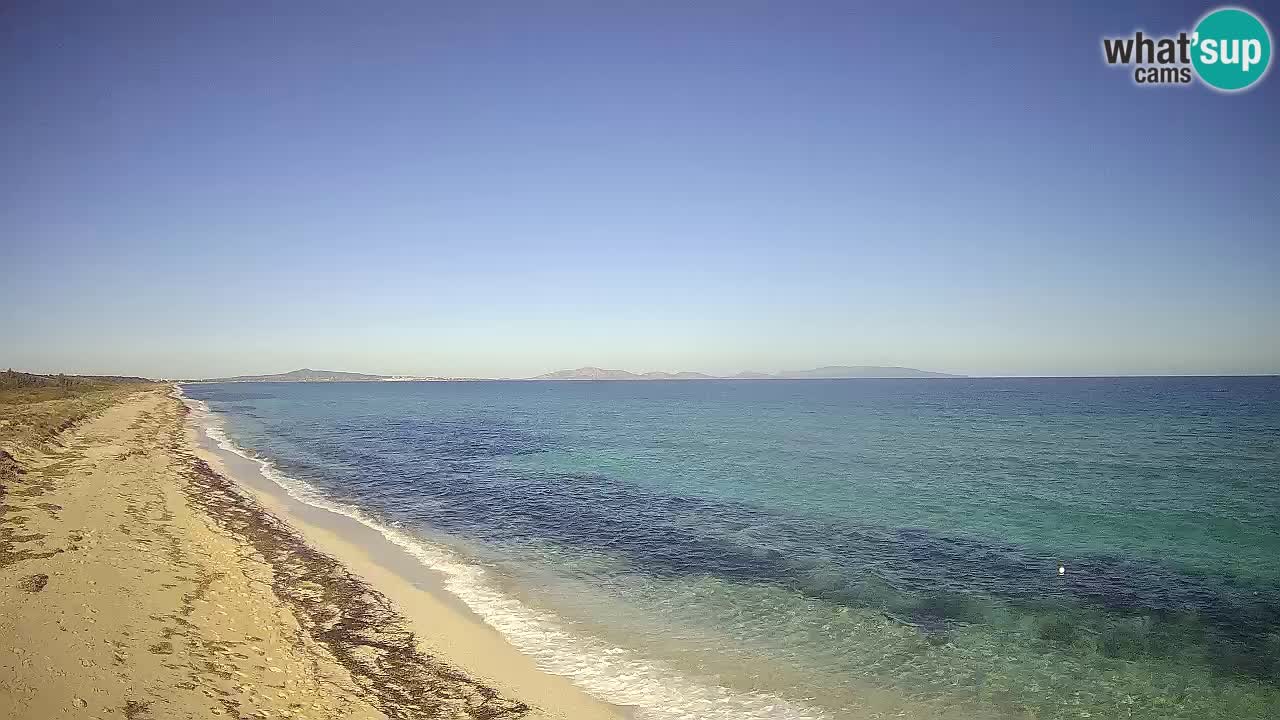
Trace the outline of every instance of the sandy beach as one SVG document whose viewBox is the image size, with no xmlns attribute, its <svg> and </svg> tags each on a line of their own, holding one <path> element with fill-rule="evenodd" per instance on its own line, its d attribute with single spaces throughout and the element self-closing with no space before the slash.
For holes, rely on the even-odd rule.
<svg viewBox="0 0 1280 720">
<path fill-rule="evenodd" d="M 170 386 L 161 385 L 121 394 L 113 404 L 46 440 L 12 443 L 0 473 L 0 712 L 5 718 L 197 718 L 221 716 L 255 718 L 617 718 L 626 713 L 589 697 L 563 678 L 544 673 L 438 587 L 427 573 L 358 523 L 294 501 L 204 441 Z"/>
</svg>

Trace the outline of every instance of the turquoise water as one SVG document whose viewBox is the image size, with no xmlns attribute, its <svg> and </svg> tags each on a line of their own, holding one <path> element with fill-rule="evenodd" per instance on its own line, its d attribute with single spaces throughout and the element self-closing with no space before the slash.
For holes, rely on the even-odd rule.
<svg viewBox="0 0 1280 720">
<path fill-rule="evenodd" d="M 419 549 L 424 563 L 448 570 L 454 591 L 526 652 L 606 699 L 638 705 L 641 717 L 1002 717 L 1264 718 L 1280 714 L 1280 378 L 1126 378 L 612 383 L 524 382 L 188 385 L 187 396 L 207 403 L 236 445 L 269 462 L 277 478 L 309 498 L 351 510 Z"/>
</svg>

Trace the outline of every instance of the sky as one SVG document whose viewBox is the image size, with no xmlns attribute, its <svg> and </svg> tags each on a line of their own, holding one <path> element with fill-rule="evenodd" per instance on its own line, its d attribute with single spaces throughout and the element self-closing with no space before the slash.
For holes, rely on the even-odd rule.
<svg viewBox="0 0 1280 720">
<path fill-rule="evenodd" d="M 0 18 L 0 365 L 31 371 L 198 377 L 316 368 L 397 374 L 516 377 L 576 366 L 725 373 L 848 364 L 897 365 L 968 374 L 1023 375 L 1280 373 L 1280 77 L 1273 71 L 1252 91 L 1225 96 L 1201 86 L 1137 87 L 1129 70 L 1102 63 L 1101 37 L 1188 31 L 1213 3 L 765 3 L 743 2 L 85 3 L 5 2 Z M 1277 33 L 1280 3 L 1250 4 Z"/>
</svg>

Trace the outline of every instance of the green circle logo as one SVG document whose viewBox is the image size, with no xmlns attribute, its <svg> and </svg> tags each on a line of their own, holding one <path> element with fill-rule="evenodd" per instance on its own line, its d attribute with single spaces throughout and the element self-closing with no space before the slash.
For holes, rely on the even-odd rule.
<svg viewBox="0 0 1280 720">
<path fill-rule="evenodd" d="M 1222 8 L 1209 13 L 1196 26 L 1193 37 L 1193 64 L 1201 80 L 1215 89 L 1230 92 L 1246 89 L 1261 79 L 1268 69 L 1271 56 L 1271 37 L 1265 25 L 1250 12 L 1236 8 Z"/>
</svg>

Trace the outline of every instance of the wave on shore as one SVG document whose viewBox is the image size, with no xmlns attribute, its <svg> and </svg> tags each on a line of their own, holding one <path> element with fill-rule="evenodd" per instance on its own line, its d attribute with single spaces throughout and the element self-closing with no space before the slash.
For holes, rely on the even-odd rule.
<svg viewBox="0 0 1280 720">
<path fill-rule="evenodd" d="M 494 589 L 483 568 L 466 562 L 446 547 L 426 542 L 400 528 L 380 522 L 356 506 L 333 501 L 309 483 L 284 474 L 270 461 L 242 448 L 228 436 L 217 415 L 205 402 L 184 396 L 179 388 L 178 395 L 191 410 L 203 431 L 219 448 L 256 464 L 262 476 L 279 486 L 296 501 L 350 518 L 374 530 L 412 556 L 425 567 L 443 575 L 445 588 L 524 654 L 534 659 L 542 670 L 569 678 L 589 693 L 606 702 L 633 708 L 637 717 L 646 720 L 766 720 L 823 720 L 826 714 L 771 695 L 739 692 L 718 685 L 697 682 L 640 657 L 635 652 L 583 635 L 570 633 L 554 618 Z"/>
</svg>

